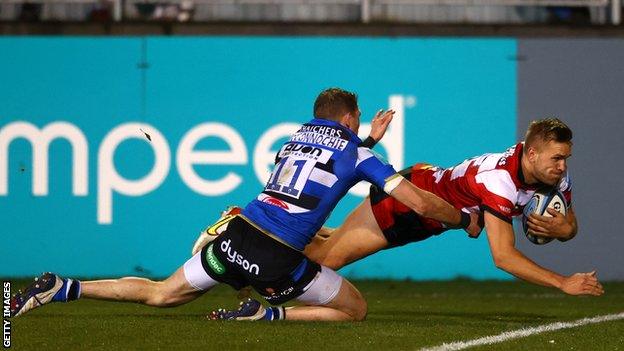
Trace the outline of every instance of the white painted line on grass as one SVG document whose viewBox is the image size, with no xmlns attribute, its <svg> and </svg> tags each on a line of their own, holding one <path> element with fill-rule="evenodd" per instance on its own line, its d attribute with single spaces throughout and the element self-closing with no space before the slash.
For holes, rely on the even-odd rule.
<svg viewBox="0 0 624 351">
<path fill-rule="evenodd" d="M 462 350 L 471 347 L 498 343 L 513 339 L 525 337 L 546 332 L 577 327 L 585 325 L 617 320 L 624 319 L 624 312 L 620 313 L 586 318 L 570 322 L 560 322 L 505 332 L 497 335 L 489 336 L 471 340 L 447 343 L 431 348 L 423 348 L 419 351 L 445 351 Z"/>
</svg>

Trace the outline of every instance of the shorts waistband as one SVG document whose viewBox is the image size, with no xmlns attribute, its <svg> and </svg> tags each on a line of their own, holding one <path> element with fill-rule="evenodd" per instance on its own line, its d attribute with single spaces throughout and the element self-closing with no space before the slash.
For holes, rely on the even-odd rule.
<svg viewBox="0 0 624 351">
<path fill-rule="evenodd" d="M 289 248 L 298 252 L 302 252 L 301 251 L 295 248 L 282 239 L 275 235 L 265 230 L 252 221 L 242 214 L 238 214 L 237 217 L 239 217 L 245 221 L 256 229 L 263 234 L 276 241 L 284 245 Z"/>
</svg>

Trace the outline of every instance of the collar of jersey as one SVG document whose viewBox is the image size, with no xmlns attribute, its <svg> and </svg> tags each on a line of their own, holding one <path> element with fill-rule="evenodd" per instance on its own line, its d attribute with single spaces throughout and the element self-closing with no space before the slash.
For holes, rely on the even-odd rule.
<svg viewBox="0 0 624 351">
<path fill-rule="evenodd" d="M 522 169 L 522 160 L 524 148 L 524 143 L 522 142 L 517 145 L 517 148 L 519 148 L 518 154 L 519 152 L 518 159 L 518 169 L 517 174 L 518 178 L 520 181 L 521 185 L 525 185 L 528 186 L 530 185 L 526 183 L 524 175 Z"/>
</svg>

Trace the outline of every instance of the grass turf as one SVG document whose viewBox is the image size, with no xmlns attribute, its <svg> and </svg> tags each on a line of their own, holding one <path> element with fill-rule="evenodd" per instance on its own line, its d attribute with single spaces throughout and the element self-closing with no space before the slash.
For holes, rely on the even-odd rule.
<svg viewBox="0 0 624 351">
<path fill-rule="evenodd" d="M 366 321 L 359 323 L 329 323 L 279 322 L 275 323 L 227 322 L 208 321 L 205 316 L 210 310 L 219 307 L 235 308 L 237 304 L 234 291 L 225 286 L 220 286 L 192 303 L 175 308 L 161 309 L 132 304 L 85 300 L 64 304 L 51 304 L 12 320 L 12 348 L 16 350 L 108 350 L 112 349 L 193 350 L 248 350 L 252 349 L 281 350 L 304 349 L 339 350 L 368 349 L 406 350 L 439 345 L 445 342 L 463 341 L 516 329 L 562 321 L 571 321 L 587 317 L 624 312 L 624 283 L 606 283 L 606 294 L 600 298 L 567 296 L 552 289 L 543 288 L 520 282 L 479 282 L 458 280 L 450 282 L 355 281 L 355 285 L 363 292 L 369 304 L 369 313 Z M 624 319 L 531 336 L 477 349 L 532 350 L 624 350 Z M 14 281 L 13 290 L 26 284 L 26 281 Z"/>
</svg>

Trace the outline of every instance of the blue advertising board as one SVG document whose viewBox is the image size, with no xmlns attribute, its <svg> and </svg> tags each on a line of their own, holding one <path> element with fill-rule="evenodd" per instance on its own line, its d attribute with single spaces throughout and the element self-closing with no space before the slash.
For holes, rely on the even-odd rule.
<svg viewBox="0 0 624 351">
<path fill-rule="evenodd" d="M 96 277 L 128 275 L 167 276 L 187 260 L 198 232 L 217 218 L 220 211 L 229 204 L 245 205 L 263 188 L 276 150 L 297 125 L 311 118 L 313 101 L 320 90 L 335 85 L 358 93 L 363 125 L 381 108 L 393 108 L 398 112 L 385 139 L 375 148 L 398 169 L 422 161 L 448 167 L 476 154 L 501 151 L 516 142 L 516 40 L 504 39 L 261 37 L 150 37 L 140 38 L 0 37 L 0 164 L 0 235 L 2 240 L 0 276 L 30 276 L 46 270 L 73 276 Z M 445 279 L 462 276 L 480 279 L 510 277 L 493 266 L 485 238 L 470 241 L 462 231 L 453 231 L 423 242 L 381 252 L 342 269 L 343 274 L 358 278 Z M 342 200 L 327 224 L 336 227 L 367 193 L 363 184 Z M 366 124 L 359 133 L 366 137 Z"/>
</svg>

